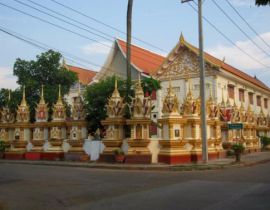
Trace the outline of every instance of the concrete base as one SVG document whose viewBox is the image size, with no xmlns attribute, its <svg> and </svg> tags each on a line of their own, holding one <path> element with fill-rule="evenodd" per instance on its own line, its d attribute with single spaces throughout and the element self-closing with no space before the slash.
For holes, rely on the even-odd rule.
<svg viewBox="0 0 270 210">
<path fill-rule="evenodd" d="M 42 152 L 27 152 L 25 155 L 25 159 L 28 160 L 41 160 L 42 158 Z"/>
<path fill-rule="evenodd" d="M 113 154 L 100 154 L 98 161 L 99 162 L 114 163 L 115 161 L 115 155 Z"/>
<path fill-rule="evenodd" d="M 64 159 L 70 161 L 81 161 L 85 162 L 89 161 L 90 157 L 89 159 L 89 155 L 88 155 L 83 152 L 69 152 L 64 154 Z"/>
<path fill-rule="evenodd" d="M 138 154 L 128 154 L 127 156 L 126 154 L 125 163 L 134 164 L 151 164 L 152 162 L 152 155 L 150 154 L 146 154 L 142 155 Z"/>
<path fill-rule="evenodd" d="M 25 159 L 25 152 L 5 152 L 5 159 L 12 160 L 20 160 Z"/>
<path fill-rule="evenodd" d="M 191 162 L 191 158 L 190 154 L 173 155 L 164 155 L 160 154 L 162 155 L 158 155 L 158 161 L 159 163 L 174 164 L 189 163 Z"/>
<path fill-rule="evenodd" d="M 43 152 L 42 155 L 42 160 L 55 160 L 53 161 L 58 160 L 63 160 L 64 158 L 64 152 Z"/>
</svg>

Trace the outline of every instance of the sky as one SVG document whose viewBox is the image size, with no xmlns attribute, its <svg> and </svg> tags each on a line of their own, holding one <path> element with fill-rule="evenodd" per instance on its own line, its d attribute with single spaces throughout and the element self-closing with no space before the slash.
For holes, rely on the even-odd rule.
<svg viewBox="0 0 270 210">
<path fill-rule="evenodd" d="M 62 52 L 68 64 L 99 71 L 108 55 L 115 38 L 125 39 L 126 21 L 127 0 L 10 0 L 0 0 L 0 29 L 24 38 L 33 40 L 47 49 L 53 49 Z M 255 75 L 270 87 L 270 7 L 255 7 L 255 0 L 214 0 L 238 26 L 238 29 L 216 6 L 213 0 L 204 0 L 203 7 L 203 16 L 209 21 L 231 41 L 229 41 L 221 35 L 207 22 L 203 21 L 204 45 L 204 50 L 220 59 L 225 58 L 225 62 L 253 76 Z M 191 6 L 198 7 L 194 2 L 182 4 L 180 0 L 134 0 L 133 4 L 132 25 L 132 43 L 165 56 L 170 52 L 177 43 L 182 31 L 186 41 L 198 47 L 198 16 Z M 13 66 L 17 58 L 32 60 L 38 55 L 46 50 L 35 47 L 0 31 L 0 88 L 17 88 L 16 79 L 13 75 Z M 233 6 L 256 32 L 255 34 L 229 5 L 228 1 Z M 71 11 L 56 3 L 60 3 L 80 12 L 82 15 Z M 67 22 L 60 21 L 39 11 L 44 11 L 56 17 L 63 19 Z M 53 13 L 45 9 L 44 7 L 66 16 L 64 17 Z M 15 8 L 33 16 L 31 17 L 14 10 Z M 71 18 L 78 22 L 73 22 L 66 17 Z M 11 9 L 3 5 L 4 4 L 14 9 Z M 39 10 L 28 7 L 26 4 Z M 74 25 L 68 24 L 67 21 Z M 243 51 L 251 56 L 246 55 Z"/>
</svg>

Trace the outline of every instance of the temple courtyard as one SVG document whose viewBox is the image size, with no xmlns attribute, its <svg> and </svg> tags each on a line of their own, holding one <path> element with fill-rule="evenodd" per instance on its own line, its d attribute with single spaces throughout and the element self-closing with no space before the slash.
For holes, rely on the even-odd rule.
<svg viewBox="0 0 270 210">
<path fill-rule="evenodd" d="M 0 209 L 18 209 L 22 210 L 27 209 L 39 210 L 40 209 L 110 209 L 156 209 L 154 210 L 163 209 L 230 209 L 270 209 L 270 181 L 269 177 L 270 171 L 270 162 L 268 162 L 246 167 L 232 167 L 228 169 L 200 171 L 146 171 L 98 169 L 88 168 L 33 165 L 15 164 L 1 164 L 0 171 Z"/>
</svg>

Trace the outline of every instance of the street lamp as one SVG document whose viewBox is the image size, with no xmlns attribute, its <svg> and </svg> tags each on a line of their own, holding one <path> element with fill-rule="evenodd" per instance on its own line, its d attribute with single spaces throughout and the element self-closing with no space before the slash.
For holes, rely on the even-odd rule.
<svg viewBox="0 0 270 210">
<path fill-rule="evenodd" d="M 201 128 L 202 148 L 202 159 L 204 163 L 208 163 L 208 149 L 207 138 L 206 119 L 206 108 L 205 89 L 205 69 L 203 47 L 203 36 L 202 17 L 202 0 L 198 0 L 198 17 L 199 37 L 199 56 L 200 76 L 200 86 L 201 106 Z M 181 3 L 185 3 L 193 0 L 181 0 Z"/>
</svg>

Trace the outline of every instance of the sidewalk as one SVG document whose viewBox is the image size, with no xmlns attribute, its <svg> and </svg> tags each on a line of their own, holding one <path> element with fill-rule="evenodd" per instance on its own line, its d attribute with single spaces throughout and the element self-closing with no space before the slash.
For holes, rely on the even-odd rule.
<svg viewBox="0 0 270 210">
<path fill-rule="evenodd" d="M 214 160 L 210 160 L 207 164 L 200 163 L 194 164 L 181 164 L 177 165 L 155 164 L 118 164 L 114 163 L 106 164 L 108 163 L 88 162 L 81 162 L 59 161 L 39 161 L 17 160 L 0 160 L 0 164 L 18 164 L 41 165 L 53 166 L 76 167 L 92 168 L 105 169 L 129 170 L 149 170 L 154 171 L 152 170 L 161 171 L 180 171 L 203 170 L 212 170 L 223 169 L 233 167 L 239 167 L 250 166 L 266 162 L 270 162 L 270 151 L 266 152 L 259 152 L 248 154 L 242 155 L 241 163 L 235 164 L 234 162 L 234 158 L 227 158 Z"/>
</svg>

